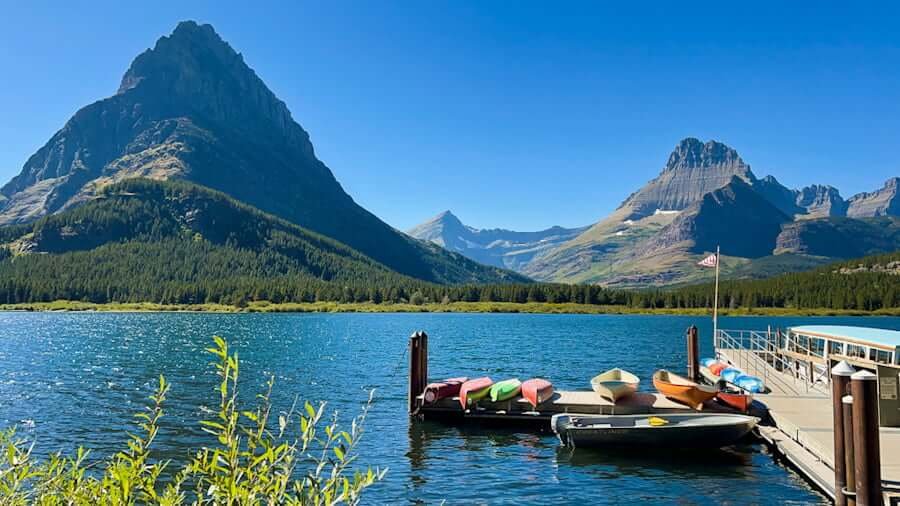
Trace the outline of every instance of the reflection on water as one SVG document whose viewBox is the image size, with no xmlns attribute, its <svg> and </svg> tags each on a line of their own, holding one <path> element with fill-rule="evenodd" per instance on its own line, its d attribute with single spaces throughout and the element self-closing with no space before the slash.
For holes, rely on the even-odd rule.
<svg viewBox="0 0 900 506">
<path fill-rule="evenodd" d="M 421 328 L 429 332 L 431 378 L 489 375 L 495 379 L 545 377 L 562 389 L 587 389 L 589 378 L 610 367 L 624 367 L 644 378 L 641 389 L 651 391 L 650 376 L 656 368 L 684 369 L 683 329 L 693 324 L 700 326 L 704 352 L 711 350 L 707 318 L 656 316 L 389 314 L 231 315 L 191 314 L 0 314 L 0 427 L 18 425 L 23 433 L 37 440 L 36 456 L 84 444 L 99 458 L 119 449 L 160 372 L 173 384 L 157 445 L 159 456 L 180 460 L 188 458 L 188 450 L 207 441 L 198 423 L 216 403 L 214 373 L 203 351 L 213 334 L 225 336 L 241 357 L 241 400 L 251 403 L 270 374 L 277 377 L 273 403 L 287 410 L 296 395 L 309 400 L 327 400 L 346 422 L 358 412 L 370 388 L 378 389 L 361 444 L 361 463 L 389 467 L 388 479 L 366 497 L 368 503 L 497 503 L 564 503 L 620 504 L 644 500 L 659 503 L 698 504 L 807 504 L 825 501 L 794 473 L 776 464 L 760 445 L 739 446 L 722 452 L 662 454 L 607 452 L 562 449 L 551 432 L 537 434 L 521 429 L 445 425 L 431 422 L 411 422 L 406 413 L 406 348 L 408 334 Z M 805 323 L 856 323 L 900 329 L 900 319 L 780 318 L 722 318 L 724 328 L 760 328 Z"/>
</svg>

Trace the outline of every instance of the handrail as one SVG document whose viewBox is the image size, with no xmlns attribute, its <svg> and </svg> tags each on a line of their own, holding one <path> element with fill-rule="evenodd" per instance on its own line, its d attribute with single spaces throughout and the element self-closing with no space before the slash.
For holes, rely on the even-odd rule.
<svg viewBox="0 0 900 506">
<path fill-rule="evenodd" d="M 746 372 L 761 377 L 766 384 L 776 385 L 785 392 L 797 395 L 809 393 L 811 388 L 819 393 L 828 393 L 828 379 L 827 368 L 818 374 L 815 367 L 811 366 L 808 373 L 798 366 L 798 362 L 779 353 L 778 338 L 781 334 L 748 330 L 732 330 L 718 329 L 714 341 L 716 350 L 727 350 L 741 360 Z M 796 353 L 813 356 L 812 350 L 805 348 L 796 343 Z M 786 378 L 791 378 L 790 383 Z"/>
</svg>

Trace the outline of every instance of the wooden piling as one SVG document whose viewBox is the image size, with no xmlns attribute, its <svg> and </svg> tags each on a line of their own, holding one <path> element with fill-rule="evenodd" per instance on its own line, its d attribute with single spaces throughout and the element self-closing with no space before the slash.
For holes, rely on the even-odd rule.
<svg viewBox="0 0 900 506">
<path fill-rule="evenodd" d="M 844 486 L 840 491 L 840 495 L 836 494 L 837 502 L 840 497 L 844 497 L 846 506 L 856 506 L 855 454 L 854 449 L 854 426 L 852 414 L 852 407 L 853 399 L 851 395 L 846 395 L 842 397 L 843 443 L 845 452 L 843 461 L 844 471 Z M 837 461 L 835 458 L 835 464 L 837 467 Z"/>
<path fill-rule="evenodd" d="M 422 331 L 414 332 L 410 337 L 409 346 L 409 355 L 410 359 L 409 366 L 408 405 L 408 412 L 411 414 L 416 414 L 418 410 L 418 403 L 417 398 L 424 390 L 427 385 L 427 380 L 428 376 L 427 367 L 428 358 L 427 351 L 427 334 Z"/>
<path fill-rule="evenodd" d="M 842 491 L 846 486 L 845 451 L 844 436 L 843 398 L 847 393 L 850 377 L 855 371 L 846 361 L 842 361 L 831 369 L 832 400 L 833 408 L 834 442 L 835 497 L 837 506 L 847 506 L 846 499 Z"/>
<path fill-rule="evenodd" d="M 686 336 L 687 346 L 687 370 L 688 378 L 692 381 L 700 381 L 699 366 L 699 353 L 698 330 L 696 326 L 693 325 L 688 328 Z"/>
<path fill-rule="evenodd" d="M 880 448 L 878 414 L 877 376 L 869 371 L 863 370 L 852 374 L 851 379 L 851 391 L 853 399 L 852 412 L 854 435 L 854 445 L 856 481 L 856 501 L 858 506 L 879 506 L 883 505 L 880 457 Z"/>
</svg>

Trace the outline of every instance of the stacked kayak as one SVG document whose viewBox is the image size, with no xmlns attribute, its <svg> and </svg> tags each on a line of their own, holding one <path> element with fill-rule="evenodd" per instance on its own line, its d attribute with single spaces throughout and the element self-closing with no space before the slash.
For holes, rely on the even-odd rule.
<svg viewBox="0 0 900 506">
<path fill-rule="evenodd" d="M 463 409 L 467 409 L 470 404 L 473 404 L 489 395 L 493 382 L 490 377 L 482 377 L 469 380 L 463 383 L 460 388 L 459 395 L 459 400 Z"/>
<path fill-rule="evenodd" d="M 591 380 L 592 389 L 603 397 L 609 399 L 614 403 L 620 398 L 634 394 L 638 387 L 640 380 L 636 375 L 622 369 L 614 368 L 595 377 Z"/>
<path fill-rule="evenodd" d="M 717 378 L 733 385 L 749 393 L 760 393 L 765 392 L 766 388 L 764 383 L 760 378 L 746 374 L 739 369 L 719 361 L 706 362 L 711 359 L 705 359 L 700 363 L 708 370 L 710 374 Z"/>
<path fill-rule="evenodd" d="M 522 382 L 516 378 L 498 382 L 492 385 L 490 389 L 490 398 L 493 403 L 510 399 L 520 394 Z"/>
<path fill-rule="evenodd" d="M 544 402 L 552 398 L 554 390 L 552 383 L 547 380 L 539 378 L 535 378 L 523 382 L 521 386 L 521 395 L 535 408 Z"/>
<path fill-rule="evenodd" d="M 427 385 L 424 394 L 424 401 L 431 403 L 444 398 L 453 397 L 459 394 L 461 386 L 469 379 L 465 377 L 459 377 L 446 379 L 440 382 L 431 383 Z"/>
</svg>

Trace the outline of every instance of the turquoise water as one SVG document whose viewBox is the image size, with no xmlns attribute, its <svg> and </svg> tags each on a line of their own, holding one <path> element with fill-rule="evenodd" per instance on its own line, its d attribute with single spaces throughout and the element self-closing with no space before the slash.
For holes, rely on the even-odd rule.
<svg viewBox="0 0 900 506">
<path fill-rule="evenodd" d="M 178 314 L 0 313 L 0 426 L 16 425 L 37 442 L 35 452 L 41 455 L 82 444 L 102 456 L 119 449 L 159 372 L 173 384 L 158 448 L 161 456 L 179 459 L 205 439 L 197 423 L 216 402 L 210 358 L 202 353 L 214 333 L 226 337 L 241 356 L 243 397 L 259 392 L 268 374 L 276 375 L 276 404 L 286 410 L 296 394 L 308 400 L 327 400 L 347 418 L 357 413 L 372 388 L 377 390 L 362 447 L 362 462 L 389 467 L 388 479 L 366 496 L 364 503 L 507 503 L 627 503 L 642 500 L 657 504 L 816 504 L 825 500 L 794 472 L 774 461 L 763 446 L 747 445 L 703 456 L 680 454 L 649 455 L 560 450 L 553 435 L 408 421 L 406 414 L 406 347 L 410 333 L 419 329 L 429 332 L 430 377 L 490 375 L 494 378 L 542 376 L 564 389 L 589 388 L 588 378 L 612 366 L 624 367 L 643 377 L 642 389 L 652 388 L 648 378 L 656 368 L 684 369 L 685 360 L 683 332 L 691 323 L 700 326 L 704 355 L 711 353 L 710 324 L 707 318 L 658 316 L 402 314 Z M 803 324 L 848 324 L 900 329 L 900 318 L 722 318 L 721 328 L 757 328 Z"/>
</svg>

